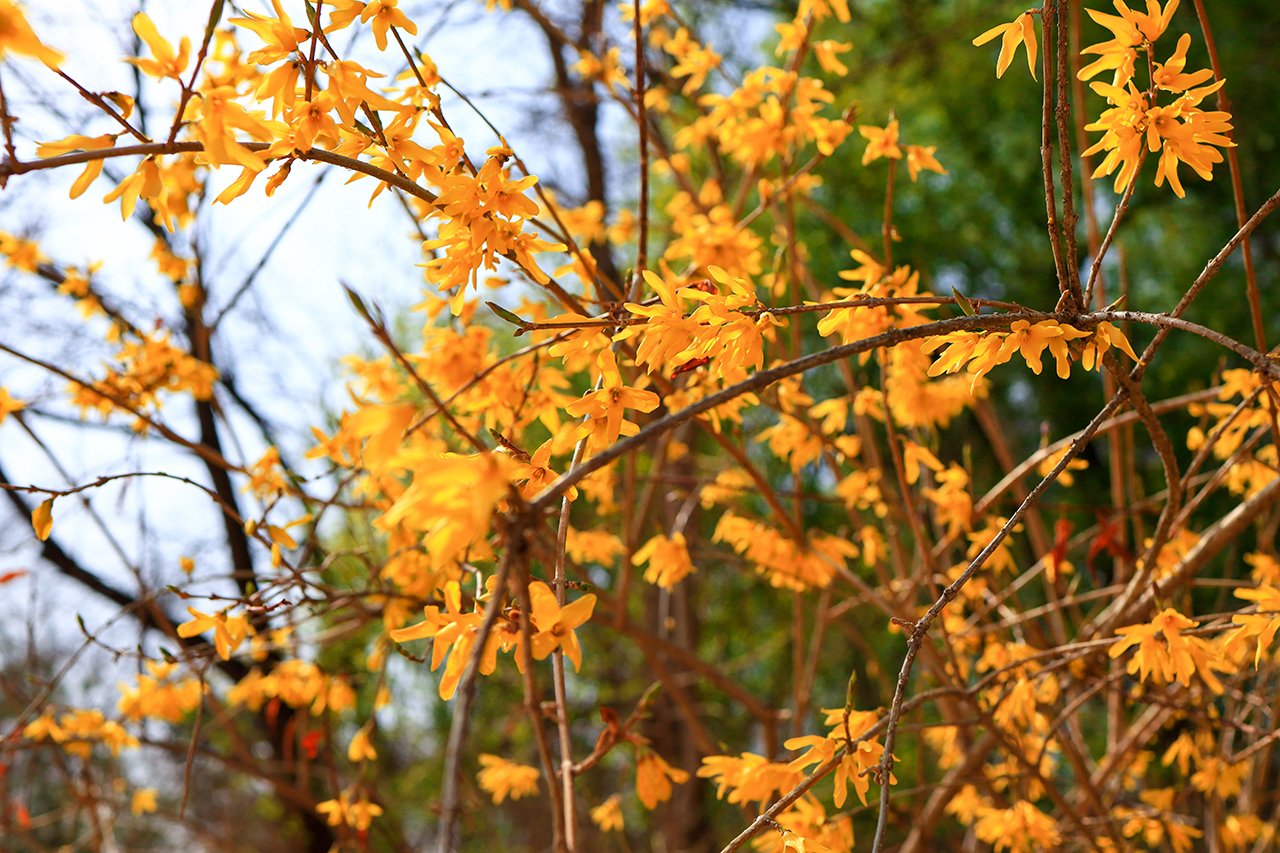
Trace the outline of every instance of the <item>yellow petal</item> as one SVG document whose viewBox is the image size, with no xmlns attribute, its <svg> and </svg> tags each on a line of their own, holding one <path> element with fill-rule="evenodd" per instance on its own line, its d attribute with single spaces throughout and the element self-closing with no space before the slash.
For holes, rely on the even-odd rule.
<svg viewBox="0 0 1280 853">
<path fill-rule="evenodd" d="M 980 46 L 992 40 L 1012 26 L 1012 24 L 1007 23 L 995 26 L 974 39 L 972 43 L 975 46 Z"/>
<path fill-rule="evenodd" d="M 1037 52 L 1037 44 L 1035 38 L 1035 31 L 1031 14 L 1025 13 L 1016 21 L 1020 26 L 1024 43 L 1026 48 L 1029 68 L 1034 80 L 1037 79 L 1035 63 Z"/>
<path fill-rule="evenodd" d="M 42 541 L 47 540 L 50 535 L 52 526 L 52 509 L 54 498 L 49 498 L 42 502 L 32 513 L 32 524 L 38 538 Z"/>
</svg>

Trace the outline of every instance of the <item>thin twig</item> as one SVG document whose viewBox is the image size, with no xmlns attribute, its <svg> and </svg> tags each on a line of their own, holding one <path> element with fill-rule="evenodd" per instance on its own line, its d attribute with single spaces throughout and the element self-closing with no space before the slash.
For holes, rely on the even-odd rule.
<svg viewBox="0 0 1280 853">
<path fill-rule="evenodd" d="M 196 714 L 193 724 L 190 743 L 184 767 L 184 776 L 183 793 L 180 804 L 179 819 L 183 819 L 190 792 L 191 775 L 193 770 L 194 759 L 197 743 L 199 738 L 204 709 L 204 702 L 203 697 L 207 687 L 204 680 L 203 673 L 201 673 L 200 681 L 201 693 L 201 700 L 196 709 Z"/>
<path fill-rule="evenodd" d="M 1070 107 L 1068 80 L 1070 73 L 1068 57 L 1068 41 L 1067 0 L 1059 0 L 1055 18 L 1058 51 L 1056 72 L 1057 86 L 1056 111 L 1062 193 L 1062 234 L 1065 252 L 1066 284 L 1079 311 L 1087 311 L 1089 306 L 1084 302 L 1080 284 L 1076 242 L 1076 226 L 1079 217 L 1074 208 L 1074 180 L 1072 167 L 1071 146 L 1068 127 Z M 1046 55 L 1044 66 L 1046 78 L 1049 74 L 1049 63 Z M 1048 21 L 1043 24 L 1048 29 Z"/>
<path fill-rule="evenodd" d="M 453 853 L 453 837 L 459 809 L 459 783 L 462 766 L 462 756 L 465 751 L 472 716 L 471 707 L 476 691 L 477 678 L 487 642 L 501 611 L 507 582 L 517 553 L 521 553 L 521 542 L 508 542 L 502 558 L 495 588 L 496 592 L 487 604 L 483 621 L 474 638 L 470 659 L 457 687 L 457 699 L 453 712 L 449 736 L 446 746 L 441 798 L 441 813 L 437 838 L 437 853 Z"/>
<path fill-rule="evenodd" d="M 645 97 L 645 67 L 643 33 L 641 14 L 641 0 L 634 0 L 634 36 L 636 45 L 635 58 L 635 96 L 639 137 L 638 146 L 640 173 L 638 215 L 637 261 L 631 296 L 634 300 L 639 294 L 639 282 L 647 265 L 647 253 L 649 218 L 649 201 L 648 124 Z"/>
<path fill-rule="evenodd" d="M 1267 347 L 1259 291 L 1250 242 L 1246 236 L 1241 246 L 1246 278 L 1247 294 L 1256 346 L 1259 351 L 1266 351 Z M 1236 145 L 1225 146 L 1232 184 L 1238 226 L 1242 227 L 1246 220 L 1246 209 L 1239 160 Z M 1221 83 L 1224 79 L 1215 43 L 1202 0 L 1193 0 L 1206 44 L 1215 81 Z M 1231 104 L 1222 85 L 1217 92 L 1217 106 L 1220 111 L 1231 113 Z M 1234 144 L 1235 128 L 1226 131 L 1227 138 Z M 1238 117 L 1232 115 L 1232 121 L 1238 121 Z"/>
<path fill-rule="evenodd" d="M 569 853 L 577 851 L 577 832 L 572 743 L 567 694 L 565 682 L 564 651 L 558 647 L 553 651 L 552 662 L 554 691 L 556 700 L 556 720 L 559 734 L 561 778 L 566 846 Z M 564 607 L 566 600 L 566 588 L 565 555 L 571 506 L 569 495 L 562 497 L 561 509 L 557 532 L 554 574 L 554 587 L 558 605 Z M 575 448 L 570 468 L 580 463 L 585 452 L 588 437 L 582 437 Z"/>
<path fill-rule="evenodd" d="M 1048 220 L 1047 224 L 1057 277 L 1059 291 L 1064 294 L 1070 292 L 1069 278 L 1063 253 L 1062 238 L 1058 214 L 1052 167 L 1053 154 L 1052 131 L 1054 124 L 1054 101 L 1052 65 L 1050 59 L 1053 55 L 1051 38 L 1056 0 L 1044 0 L 1041 12 L 1042 34 L 1042 51 L 1041 61 L 1043 78 L 1042 130 L 1040 150 Z"/>
<path fill-rule="evenodd" d="M 890 783 L 893 761 L 893 748 L 906 690 L 915 659 L 934 620 L 1000 545 L 1029 509 L 1050 486 L 1122 401 L 1125 395 L 1122 390 L 1109 401 L 1069 447 L 1055 466 L 1028 495 L 992 539 L 953 583 L 949 585 L 926 613 L 913 626 L 898 680 L 886 728 L 884 750 L 878 773 L 882 789 L 880 811 L 872 853 L 877 853 L 881 848 L 888 817 L 888 787 Z"/>
</svg>

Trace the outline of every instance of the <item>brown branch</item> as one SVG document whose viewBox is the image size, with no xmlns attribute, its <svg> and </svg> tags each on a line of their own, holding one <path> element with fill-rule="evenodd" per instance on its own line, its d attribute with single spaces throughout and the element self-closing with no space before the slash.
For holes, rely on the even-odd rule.
<svg viewBox="0 0 1280 853">
<path fill-rule="evenodd" d="M 1066 285 L 1078 310 L 1087 311 L 1089 306 L 1084 302 L 1080 283 L 1076 241 L 1076 225 L 1079 218 L 1074 208 L 1074 182 L 1072 166 L 1070 137 L 1068 128 L 1070 108 L 1068 81 L 1070 70 L 1068 58 L 1068 42 L 1067 0 L 1057 0 L 1058 6 L 1054 17 L 1057 33 L 1057 61 L 1056 74 L 1057 84 L 1056 113 L 1060 166 L 1060 181 L 1062 185 L 1062 234 L 1065 252 Z M 1050 63 L 1046 54 L 1043 71 L 1048 79 Z M 1043 24 L 1048 29 L 1048 21 Z"/>
<path fill-rule="evenodd" d="M 1054 12 L 1056 0 L 1044 0 L 1041 11 L 1042 33 L 1042 48 L 1043 100 L 1041 146 L 1040 151 L 1048 221 L 1047 225 L 1060 294 L 1070 293 L 1069 277 L 1064 257 L 1052 167 L 1053 154 L 1052 131 L 1054 124 L 1054 102 L 1052 64 L 1049 58 L 1053 56 L 1051 36 L 1055 16 Z"/>
<path fill-rule="evenodd" d="M 123 115 L 119 112 L 100 95 L 87 89 L 60 69 L 53 69 L 57 74 L 76 88 L 80 95 L 120 124 L 125 131 L 143 143 L 150 143 L 153 141 L 143 133 L 132 126 Z"/>
<path fill-rule="evenodd" d="M 669 414 L 646 425 L 637 434 L 617 442 L 561 477 L 531 504 L 535 512 L 542 512 L 572 485 L 663 432 L 744 394 L 760 390 L 781 379 L 854 355 L 883 347 L 892 347 L 902 342 L 956 331 L 998 328 L 1013 321 L 1013 317 L 987 315 L 951 319 L 903 329 L 894 329 L 879 335 L 799 358 L 770 369 L 759 371 L 745 380 L 702 399 L 678 412 Z M 1023 319 L 1052 317 L 1028 312 Z"/>
<path fill-rule="evenodd" d="M 1247 237 L 1242 244 L 1242 254 L 1246 275 L 1247 297 L 1258 351 L 1267 351 L 1260 298 L 1250 243 Z M 1235 129 L 1226 131 L 1226 136 L 1233 144 L 1226 147 L 1226 151 L 1231 178 L 1238 227 L 1243 227 L 1246 220 L 1246 208 L 1237 148 L 1234 144 Z M 1215 81 L 1221 83 L 1224 79 L 1215 43 L 1202 0 L 1193 0 L 1199 21 L 1205 40 Z M 1223 86 L 1217 92 L 1217 106 L 1220 111 L 1230 113 L 1232 107 Z"/>
</svg>

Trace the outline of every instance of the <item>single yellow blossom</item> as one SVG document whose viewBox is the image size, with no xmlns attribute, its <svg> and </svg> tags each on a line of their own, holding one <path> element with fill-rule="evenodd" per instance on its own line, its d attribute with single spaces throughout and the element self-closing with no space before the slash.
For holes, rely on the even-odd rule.
<svg viewBox="0 0 1280 853">
<path fill-rule="evenodd" d="M 403 12 L 397 8 L 398 0 L 374 0 L 365 5 L 360 14 L 361 22 L 367 22 L 373 18 L 372 30 L 379 50 L 385 50 L 387 46 L 387 30 L 393 26 L 403 29 L 412 35 L 417 35 L 417 27 Z"/>
<path fill-rule="evenodd" d="M 918 173 L 923 169 L 927 169 L 946 176 L 949 173 L 937 160 L 934 156 L 935 146 L 907 145 L 907 163 L 909 175 L 914 183 L 917 179 Z"/>
<path fill-rule="evenodd" d="M 998 35 L 1003 35 L 1001 50 L 997 65 L 997 77 L 1001 78 L 1012 61 L 1020 40 L 1026 47 L 1028 65 L 1033 78 L 1036 79 L 1035 61 L 1037 53 L 1037 43 L 1031 14 L 1027 11 L 1010 23 L 1002 24 L 992 28 L 973 40 L 975 46 L 983 45 Z"/>
<path fill-rule="evenodd" d="M 223 660 L 228 660 L 230 656 L 240 645 L 248 635 L 249 627 L 245 615 L 229 616 L 225 610 L 211 616 L 188 607 L 188 612 L 192 615 L 193 619 L 178 626 L 177 632 L 180 637 L 187 638 L 199 635 L 210 629 L 214 630 L 214 641 L 217 652 Z"/>
<path fill-rule="evenodd" d="M 144 41 L 151 50 L 154 59 L 128 58 L 123 60 L 134 65 L 145 74 L 159 79 L 168 78 L 179 80 L 190 59 L 191 45 L 190 39 L 185 36 L 181 39 L 176 55 L 171 44 L 158 34 L 154 24 L 144 12 L 137 12 L 133 18 L 132 27 L 136 35 Z"/>
<path fill-rule="evenodd" d="M 575 672 L 581 667 L 581 649 L 574 630 L 590 619 L 596 602 L 595 594 L 588 594 L 562 607 L 557 603 L 555 594 L 546 583 L 536 581 L 529 584 L 529 591 L 532 604 L 532 620 L 539 632 L 532 637 L 534 659 L 542 660 L 555 649 L 560 647 L 574 664 Z"/>
<path fill-rule="evenodd" d="M 478 783 L 482 789 L 492 794 L 494 804 L 499 804 L 508 796 L 514 800 L 537 793 L 540 772 L 537 768 L 515 763 L 495 755 L 481 754 L 479 759 L 484 768 L 478 774 Z"/>
<path fill-rule="evenodd" d="M 649 562 L 649 567 L 643 576 L 646 582 L 655 584 L 666 589 L 670 589 L 687 575 L 696 571 L 691 561 L 683 533 L 677 532 L 670 538 L 660 534 L 652 538 L 633 555 L 632 563 L 637 566 Z"/>
<path fill-rule="evenodd" d="M 883 157 L 894 159 L 901 159 L 903 155 L 897 144 L 899 131 L 899 122 L 895 119 L 884 128 L 866 125 L 859 125 L 858 132 L 870 141 L 862 157 L 862 165 L 866 165 L 876 159 Z"/>
<path fill-rule="evenodd" d="M 10 413 L 25 408 L 25 403 L 12 397 L 4 387 L 0 385 L 0 424 L 4 421 Z"/>
<path fill-rule="evenodd" d="M 353 764 L 365 760 L 373 760 L 377 758 L 377 754 L 370 741 L 370 735 L 372 723 L 370 722 L 361 728 L 352 739 L 349 745 L 347 754 L 349 759 Z"/>
<path fill-rule="evenodd" d="M 621 807 L 621 798 L 619 794 L 612 794 L 604 803 L 590 810 L 590 817 L 603 832 L 607 832 L 615 830 L 622 831 L 624 827 L 623 815 Z"/>
<path fill-rule="evenodd" d="M 26 21 L 22 6 L 10 0 L 0 0 L 0 60 L 4 59 L 9 52 L 35 57 L 56 70 L 63 58 L 63 54 L 41 43 Z"/>
<path fill-rule="evenodd" d="M 157 789 L 153 788 L 143 788 L 135 791 L 132 797 L 130 807 L 132 814 L 136 816 L 146 813 L 154 813 L 157 809 L 157 800 L 156 802 Z"/>
<path fill-rule="evenodd" d="M 611 349 L 603 349 L 597 360 L 602 372 L 603 382 L 601 389 L 589 392 L 565 407 L 567 412 L 574 417 L 590 417 L 579 429 L 579 437 L 590 435 L 602 446 L 608 446 L 617 441 L 620 434 L 632 435 L 639 431 L 638 425 L 624 419 L 624 410 L 629 408 L 644 412 L 653 411 L 659 405 L 659 398 L 652 392 L 624 386 Z"/>
<path fill-rule="evenodd" d="M 52 523 L 52 517 L 51 512 L 54 498 L 48 498 L 39 505 L 32 513 L 32 524 L 37 537 L 42 541 L 46 541 L 51 533 Z"/>
<path fill-rule="evenodd" d="M 689 779 L 689 772 L 671 766 L 656 753 L 649 749 L 642 747 L 637 760 L 637 794 L 645 807 L 652 810 L 661 802 L 668 800 L 672 792 L 672 781 L 680 785 Z"/>
</svg>

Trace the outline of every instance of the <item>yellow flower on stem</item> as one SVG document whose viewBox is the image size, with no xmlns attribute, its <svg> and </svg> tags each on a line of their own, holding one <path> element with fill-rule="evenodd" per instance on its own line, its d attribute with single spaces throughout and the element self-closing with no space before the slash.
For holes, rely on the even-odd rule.
<svg viewBox="0 0 1280 853">
<path fill-rule="evenodd" d="M 1048 344 L 1050 352 L 1055 357 L 1057 375 L 1064 380 L 1070 377 L 1070 356 L 1069 341 L 1089 337 L 1089 332 L 1078 329 L 1070 325 L 1060 325 L 1061 335 L 1049 339 Z"/>
<path fill-rule="evenodd" d="M 686 317 L 677 288 L 650 270 L 645 270 L 642 275 L 659 298 L 658 304 L 650 306 L 628 302 L 623 306 L 634 316 L 648 318 L 648 323 L 629 326 L 613 336 L 615 342 L 637 337 L 642 338 L 636 349 L 635 361 L 637 365 L 647 364 L 650 373 L 655 366 L 674 365 L 678 354 L 693 343 L 699 330 L 698 324 Z"/>
<path fill-rule="evenodd" d="M 590 620 L 596 601 L 595 594 L 588 594 L 562 607 L 558 603 L 554 593 L 546 583 L 536 581 L 529 584 L 529 590 L 532 607 L 531 620 L 539 632 L 532 637 L 532 650 L 535 659 L 542 660 L 556 648 L 561 648 L 574 665 L 575 671 L 581 668 L 581 648 L 573 630 Z"/>
<path fill-rule="evenodd" d="M 1147 0 L 1147 13 L 1134 12 L 1121 0 L 1116 0 L 1115 5 L 1120 14 L 1115 16 L 1090 9 L 1086 10 L 1095 22 L 1111 30 L 1115 38 L 1111 40 L 1086 47 L 1080 53 L 1087 54 L 1099 54 L 1099 59 L 1078 71 L 1078 79 L 1088 80 L 1104 70 L 1115 69 L 1113 84 L 1119 87 L 1125 86 L 1134 76 L 1134 65 L 1137 55 L 1137 48 L 1144 43 L 1154 43 L 1165 31 L 1173 13 L 1179 5 L 1179 0 L 1169 0 L 1162 11 L 1158 0 Z"/>
<path fill-rule="evenodd" d="M 478 758 L 484 767 L 478 774 L 477 778 L 481 789 L 492 794 L 494 804 L 499 804 L 508 796 L 514 800 L 537 793 L 540 772 L 537 768 L 515 763 L 495 755 L 483 754 Z"/>
<path fill-rule="evenodd" d="M 1001 50 L 997 65 L 997 78 L 1002 77 L 1012 61 L 1020 40 L 1026 47 L 1028 65 L 1033 78 L 1036 79 L 1035 61 L 1037 53 L 1037 45 L 1032 17 L 1029 12 L 1025 12 L 1012 22 L 996 26 L 985 32 L 973 40 L 973 46 L 980 46 L 992 40 L 998 35 L 1003 35 Z"/>
<path fill-rule="evenodd" d="M 35 35 L 26 20 L 21 6 L 11 0 L 0 0 L 0 59 L 4 59 L 9 52 L 35 57 L 51 67 L 56 69 L 63 58 L 63 54 L 41 43 Z"/>
<path fill-rule="evenodd" d="M 615 830 L 620 831 L 624 828 L 623 815 L 621 807 L 621 797 L 617 794 L 613 794 L 601 805 L 591 809 L 590 814 L 592 819 L 602 831 L 607 832 Z"/>
<path fill-rule="evenodd" d="M 656 753 L 646 747 L 640 747 L 637 762 L 637 794 L 645 807 L 652 810 L 661 802 L 668 800 L 672 793 L 672 782 L 682 784 L 690 778 L 688 772 L 671 766 Z"/>
<path fill-rule="evenodd" d="M 624 409 L 631 408 L 646 413 L 654 410 L 659 405 L 659 398 L 652 392 L 623 386 L 614 355 L 610 349 L 603 349 L 597 359 L 597 363 L 602 372 L 603 382 L 601 389 L 589 392 L 579 399 L 566 406 L 566 412 L 575 417 L 590 417 L 579 429 L 578 438 L 589 435 L 602 446 L 608 446 L 617 441 L 620 434 L 633 435 L 638 432 L 638 426 L 624 419 Z"/>
<path fill-rule="evenodd" d="M 326 9 L 335 9 L 330 12 L 329 25 L 322 31 L 327 34 L 347 27 L 357 17 L 363 12 L 365 4 L 359 0 L 327 0 Z"/>
<path fill-rule="evenodd" d="M 1204 180 L 1212 180 L 1212 164 L 1222 162 L 1223 156 L 1212 145 L 1233 148 L 1235 144 L 1225 134 L 1232 129 L 1229 113 L 1221 111 L 1203 112 L 1194 106 L 1206 95 L 1220 88 L 1224 81 L 1187 92 L 1179 101 L 1168 107 L 1150 110 L 1147 138 L 1149 150 L 1155 151 L 1164 141 L 1156 176 L 1156 185 L 1161 186 L 1166 176 L 1177 196 L 1186 197 L 1176 171 L 1180 162 L 1185 162 Z"/>
<path fill-rule="evenodd" d="M 417 27 L 397 6 L 398 0 L 375 0 L 366 4 L 360 14 L 361 22 L 368 22 L 372 17 L 373 21 L 372 27 L 377 45 L 380 50 L 385 50 L 387 46 L 387 30 L 393 26 L 398 27 L 413 35 L 417 35 Z"/>
<path fill-rule="evenodd" d="M 316 811 L 325 817 L 330 826 L 338 826 L 346 822 L 348 805 L 341 798 L 327 800 L 317 804 Z M 344 791 L 343 797 L 347 796 Z"/>
<path fill-rule="evenodd" d="M 32 514 L 32 522 L 33 528 L 39 540 L 46 541 L 51 533 L 52 523 L 52 509 L 54 498 L 49 498 L 39 504 Z"/>
<path fill-rule="evenodd" d="M 157 811 L 157 800 L 156 802 L 157 789 L 153 788 L 143 788 L 135 791 L 132 797 L 130 809 L 133 815 L 138 816 L 144 813 L 151 813 Z"/>
<path fill-rule="evenodd" d="M 673 78 L 688 77 L 682 90 L 686 96 L 691 95 L 702 87 L 710 71 L 720 66 L 722 57 L 709 46 L 704 46 L 691 38 L 687 28 L 681 27 L 673 37 L 663 44 L 662 49 L 676 58 L 678 62 L 669 72 Z"/>
<path fill-rule="evenodd" d="M 262 65 L 270 65 L 285 59 L 299 48 L 299 42 L 305 40 L 310 34 L 306 29 L 294 27 L 291 20 L 281 7 L 280 0 L 272 0 L 272 5 L 276 13 L 276 19 L 245 10 L 246 18 L 231 18 L 227 22 L 252 30 L 267 46 L 250 54 L 246 59 L 251 63 Z"/>
<path fill-rule="evenodd" d="M 857 269 L 851 270 L 842 270 L 837 273 L 839 278 L 850 281 L 863 281 L 867 288 L 877 283 L 883 278 L 886 271 L 885 267 L 864 251 L 859 249 L 853 249 L 850 253 L 851 257 L 861 265 Z M 825 335 L 829 333 L 825 332 L 821 333 Z"/>
<path fill-rule="evenodd" d="M 0 424 L 4 421 L 8 414 L 25 408 L 25 403 L 12 397 L 4 387 L 0 385 Z"/>
<path fill-rule="evenodd" d="M 372 721 L 361 728 L 352 739 L 348 748 L 348 758 L 353 764 L 365 760 L 373 760 L 377 758 L 377 754 L 370 741 L 370 736 Z"/>
<path fill-rule="evenodd" d="M 937 160 L 934 156 L 937 146 L 931 146 L 907 145 L 907 163 L 909 175 L 914 183 L 917 179 L 918 173 L 923 169 L 928 169 L 940 174 L 945 175 L 950 174 Z"/>
<path fill-rule="evenodd" d="M 652 538 L 633 555 L 632 564 L 638 566 L 648 562 L 649 566 L 644 576 L 646 582 L 655 584 L 666 589 L 670 589 L 687 575 L 696 571 L 691 561 L 683 533 L 677 532 L 670 538 L 660 534 Z"/>
<path fill-rule="evenodd" d="M 945 466 L 927 449 L 908 440 L 904 440 L 903 451 L 903 460 L 904 472 L 908 483 L 913 484 L 918 481 L 920 474 L 920 467 L 922 463 L 935 473 L 943 471 Z"/>
<path fill-rule="evenodd" d="M 354 826 L 357 830 L 362 832 L 367 830 L 371 824 L 373 818 L 381 815 L 384 811 L 381 806 L 371 802 L 363 796 L 348 806 L 348 823 Z"/>
<path fill-rule="evenodd" d="M 1257 614 L 1235 614 L 1232 619 L 1233 623 L 1241 626 L 1228 637 L 1227 645 L 1250 636 L 1256 636 L 1255 666 L 1260 666 L 1262 655 L 1269 650 L 1280 627 L 1280 618 L 1273 615 L 1261 615 L 1280 612 L 1280 591 L 1269 584 L 1264 584 L 1256 589 L 1244 587 L 1235 589 L 1235 597 L 1256 602 L 1261 613 Z"/>
<path fill-rule="evenodd" d="M 560 476 L 549 466 L 555 439 L 550 437 L 529 458 L 529 462 L 520 462 L 520 470 L 512 476 L 513 482 L 526 481 L 521 487 L 521 492 L 524 497 L 532 499 L 554 483 Z M 578 492 L 576 487 L 571 487 L 565 494 L 570 501 L 576 499 Z"/>
<path fill-rule="evenodd" d="M 200 117 L 192 126 L 192 133 L 204 146 L 200 162 L 212 165 L 240 165 L 255 172 L 265 169 L 266 163 L 261 156 L 249 150 L 235 138 L 235 129 L 243 130 L 262 142 L 274 139 L 274 133 L 260 118 L 258 113 L 251 113 L 234 101 L 239 95 L 232 86 L 221 86 L 198 92 Z"/>
<path fill-rule="evenodd" d="M 837 54 L 846 52 L 852 49 L 852 43 L 843 43 L 830 40 L 815 41 L 811 46 L 820 65 L 826 72 L 843 76 L 848 74 L 848 67 L 837 58 Z"/>
<path fill-rule="evenodd" d="M 211 629 L 214 631 L 214 641 L 217 652 L 223 660 L 229 660 L 231 654 L 236 650 L 249 633 L 247 619 L 244 615 L 230 616 L 225 611 L 209 616 L 189 607 L 188 611 L 194 618 L 178 626 L 177 632 L 180 637 L 187 638 L 199 635 Z"/>
<path fill-rule="evenodd" d="M 462 613 L 461 590 L 457 581 L 450 581 L 445 584 L 444 597 L 448 612 L 434 606 L 424 607 L 426 621 L 390 632 L 390 637 L 398 643 L 416 639 L 433 638 L 431 670 L 435 671 L 449 654 L 449 660 L 439 686 L 440 697 L 445 700 L 451 699 L 468 662 L 476 635 L 484 615 L 478 612 Z M 481 674 L 490 674 L 496 666 L 496 650 L 500 634 L 495 631 L 490 636 L 485 655 L 480 667 Z"/>
<path fill-rule="evenodd" d="M 154 59 L 146 59 L 130 57 L 123 60 L 135 66 L 144 73 L 158 79 L 171 78 L 179 81 L 189 62 L 191 49 L 190 39 L 185 36 L 181 39 L 176 55 L 171 44 L 159 35 L 154 24 L 145 13 L 139 12 L 133 17 L 132 26 L 134 31 L 149 47 Z"/>
<path fill-rule="evenodd" d="M 1180 38 L 1174 53 L 1166 63 L 1156 63 L 1152 76 L 1152 81 L 1156 87 L 1171 92 L 1180 93 L 1211 78 L 1213 73 L 1211 69 L 1204 69 L 1188 74 L 1184 72 L 1186 64 L 1186 54 L 1191 42 L 1191 36 L 1184 33 Z"/>
<path fill-rule="evenodd" d="M 132 214 L 140 197 L 151 203 L 156 212 L 157 216 L 170 232 L 174 231 L 173 218 L 166 202 L 168 192 L 161 177 L 158 163 L 155 156 L 149 156 L 144 159 L 135 172 L 124 179 L 109 193 L 103 199 L 104 204 L 120 199 L 121 205 L 122 220 L 127 220 Z"/>
<path fill-rule="evenodd" d="M 1037 376 L 1043 369 L 1041 355 L 1052 339 L 1062 336 L 1061 327 L 1054 321 L 1043 321 L 1033 325 L 1027 320 L 1018 320 L 1012 324 L 999 353 L 1000 363 L 1009 359 L 1015 351 L 1019 353 Z"/>
<path fill-rule="evenodd" d="M 1116 629 L 1121 639 L 1110 647 L 1109 656 L 1115 660 L 1135 645 L 1138 649 L 1127 668 L 1129 674 L 1138 673 L 1144 682 L 1152 672 L 1157 672 L 1165 684 L 1176 680 L 1185 686 L 1190 687 L 1192 674 L 1198 672 L 1211 691 L 1216 694 L 1222 694 L 1225 688 L 1211 670 L 1222 672 L 1233 672 L 1235 668 L 1223 655 L 1221 648 L 1202 638 L 1182 635 L 1183 630 L 1196 627 L 1201 624 L 1168 607 L 1149 623 L 1127 626 Z"/>
<path fill-rule="evenodd" d="M 331 799 L 317 804 L 316 811 L 325 817 L 330 826 L 348 825 L 362 832 L 368 829 L 373 818 L 382 814 L 384 809 L 362 796 L 353 803 L 351 789 L 346 789 L 340 793 L 338 799 Z"/>
<path fill-rule="evenodd" d="M 17 238 L 5 232 L 0 232 L 0 254 L 6 257 L 9 264 L 18 269 L 32 273 L 36 273 L 40 265 L 49 262 L 49 258 L 44 254 L 36 241 Z"/>
<path fill-rule="evenodd" d="M 883 157 L 894 159 L 901 159 L 903 155 L 897 144 L 899 131 L 899 123 L 895 118 L 884 128 L 859 124 L 858 132 L 870 141 L 861 159 L 862 165 L 866 165 L 878 158 Z"/>
<path fill-rule="evenodd" d="M 1086 370 L 1092 370 L 1095 365 L 1101 370 L 1104 355 L 1113 345 L 1119 348 L 1137 363 L 1139 359 L 1122 332 L 1112 324 L 1104 321 L 1099 323 L 1095 330 L 1093 340 L 1086 345 L 1082 355 L 1082 363 Z"/>
</svg>

